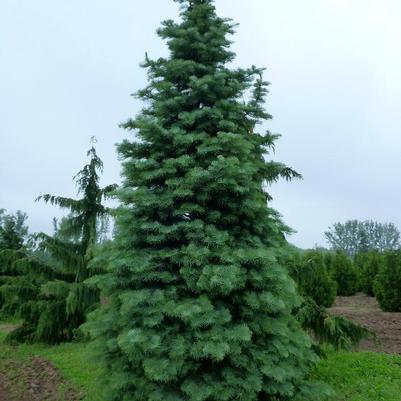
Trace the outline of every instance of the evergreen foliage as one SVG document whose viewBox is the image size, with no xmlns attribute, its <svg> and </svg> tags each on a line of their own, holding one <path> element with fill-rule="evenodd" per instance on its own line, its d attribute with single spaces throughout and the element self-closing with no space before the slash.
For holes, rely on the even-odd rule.
<svg viewBox="0 0 401 401">
<path fill-rule="evenodd" d="M 56 225 L 56 234 L 69 238 L 79 238 L 79 241 L 75 241 L 76 248 L 76 252 L 80 261 L 76 260 L 76 265 L 82 264 L 78 269 L 77 275 L 81 282 L 90 275 L 87 266 L 87 261 L 93 257 L 93 251 L 99 235 L 99 228 L 101 232 L 106 228 L 110 210 L 102 204 L 102 200 L 108 197 L 117 188 L 116 185 L 109 185 L 103 188 L 99 187 L 99 172 L 103 172 L 103 163 L 97 154 L 93 145 L 88 151 L 87 155 L 90 159 L 89 163 L 82 168 L 74 178 L 78 188 L 78 194 L 82 193 L 82 198 L 77 200 L 69 198 L 47 194 L 37 197 L 37 201 L 41 200 L 69 211 L 69 216 L 62 221 L 62 227 Z M 64 252 L 64 241 L 59 242 L 57 237 L 51 238 L 41 233 L 38 237 L 41 241 L 41 246 L 56 254 Z M 70 252 L 71 255 L 75 252 Z"/>
<path fill-rule="evenodd" d="M 331 257 L 329 252 L 322 250 L 317 250 L 301 251 L 287 245 L 282 248 L 279 259 L 281 263 L 287 267 L 292 278 L 296 281 L 299 290 L 302 295 L 302 300 L 301 305 L 294 310 L 293 313 L 304 329 L 310 333 L 315 342 L 315 348 L 319 354 L 324 354 L 325 344 L 329 344 L 336 349 L 347 349 L 352 347 L 358 345 L 360 341 L 368 337 L 374 337 L 374 334 L 362 326 L 342 317 L 332 315 L 326 310 L 325 306 L 331 306 L 335 297 L 337 284 L 331 277 L 329 273 L 327 264 L 330 263 Z M 325 297 L 325 293 L 321 288 L 325 288 L 329 295 Z"/>
<path fill-rule="evenodd" d="M 26 253 L 28 250 L 28 228 L 26 224 L 27 216 L 24 212 L 18 211 L 14 214 L 7 214 L 5 209 L 0 209 L 0 287 L 6 282 L 8 276 L 12 276 L 16 273 L 13 269 L 13 263 L 18 259 L 25 257 Z M 5 310 L 3 310 L 5 300 L 1 290 L 0 292 L 0 310 L 2 317 L 9 317 Z"/>
<path fill-rule="evenodd" d="M 337 283 L 337 295 L 344 296 L 350 296 L 355 295 L 359 288 L 359 274 L 357 269 L 350 257 L 349 257 L 344 253 L 339 251 L 334 253 L 330 256 L 330 260 L 329 264 L 332 275 L 334 279 Z"/>
<path fill-rule="evenodd" d="M 107 219 L 109 211 L 101 202 L 116 186 L 99 187 L 99 177 L 98 172 L 102 171 L 103 165 L 93 146 L 88 152 L 89 162 L 74 178 L 82 197 L 78 200 L 46 194 L 38 198 L 59 206 L 70 211 L 69 217 L 63 219 L 61 225 L 55 225 L 56 231 L 54 237 L 41 233 L 34 235 L 36 249 L 20 258 L 15 253 L 9 252 L 10 264 L 12 272 L 5 280 L 0 290 L 5 300 L 3 308 L 4 313 L 13 313 L 23 321 L 21 327 L 10 334 L 9 340 L 55 342 L 72 340 L 78 327 L 85 321 L 86 314 L 99 301 L 99 291 L 95 286 L 84 283 L 94 272 L 89 269 L 88 264 L 93 257 L 94 248 L 97 241 L 100 222 Z"/>
<path fill-rule="evenodd" d="M 18 250 L 24 247 L 26 243 L 28 232 L 28 228 L 26 224 L 27 216 L 24 212 L 18 211 L 14 214 L 7 214 L 5 209 L 0 209 L 0 251 L 5 250 Z"/>
<path fill-rule="evenodd" d="M 318 352 L 322 352 L 322 345 L 327 344 L 334 346 L 335 349 L 348 349 L 358 345 L 361 340 L 368 338 L 376 338 L 375 334 L 366 328 L 347 319 L 340 316 L 331 315 L 324 307 L 317 305 L 311 297 L 304 297 L 301 307 L 296 310 L 296 316 L 306 331 L 309 331 L 317 343 Z"/>
<path fill-rule="evenodd" d="M 115 241 L 107 253 L 97 259 L 96 264 L 107 266 L 107 274 L 92 279 L 106 294 L 108 301 L 85 326 L 94 339 L 106 368 L 105 399 L 109 401 L 190 401 L 322 400 L 325 394 L 308 381 L 308 371 L 317 358 L 311 349 L 311 341 L 291 312 L 301 303 L 293 282 L 275 259 L 276 246 L 283 243 L 283 226 L 276 213 L 265 205 L 269 197 L 264 186 L 280 177 L 289 178 L 298 175 L 283 164 L 264 159 L 277 137 L 270 134 L 262 135 L 255 131 L 256 124 L 271 117 L 262 109 L 267 83 L 263 81 L 261 68 L 231 69 L 227 66 L 234 58 L 227 35 L 234 32 L 232 21 L 217 17 L 212 0 L 180 0 L 182 22 L 165 21 L 158 31 L 160 37 L 167 40 L 170 57 L 151 60 L 147 57 L 144 66 L 148 69 L 149 85 L 137 94 L 148 105 L 137 117 L 122 126 L 135 132 L 135 140 L 122 142 L 118 149 L 123 162 L 124 183 L 118 194 L 122 204 L 117 213 Z"/>
<path fill-rule="evenodd" d="M 384 311 L 395 312 L 401 312 L 401 251 L 393 251 L 391 252 L 386 252 L 384 256 L 384 261 L 376 277 L 374 284 L 374 293 L 381 307 Z"/>
<path fill-rule="evenodd" d="M 384 262 L 383 253 L 376 251 L 371 251 L 367 253 L 357 254 L 355 257 L 354 263 L 360 272 L 360 291 L 370 296 L 374 296 L 374 283 L 376 279 L 377 274 L 381 269 Z"/>
<path fill-rule="evenodd" d="M 333 279 L 329 273 L 328 268 L 325 262 L 324 254 L 322 252 L 315 250 L 310 250 L 303 253 L 297 253 L 286 260 L 285 264 L 289 271 L 290 275 L 295 281 L 297 283 L 300 294 L 305 297 L 310 297 L 318 306 L 328 307 L 332 306 L 336 295 L 337 287 L 337 283 Z"/>
</svg>

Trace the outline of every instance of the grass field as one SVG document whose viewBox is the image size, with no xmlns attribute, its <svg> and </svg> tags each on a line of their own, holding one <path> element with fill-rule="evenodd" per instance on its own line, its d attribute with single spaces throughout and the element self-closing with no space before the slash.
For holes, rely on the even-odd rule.
<svg viewBox="0 0 401 401">
<path fill-rule="evenodd" d="M 401 401 L 401 356 L 397 355 L 375 353 L 373 352 L 333 352 L 329 354 L 327 359 L 322 360 L 317 368 L 316 377 L 320 380 L 324 381 L 332 386 L 336 392 L 335 401 Z"/>
<path fill-rule="evenodd" d="M 335 401 L 401 401 L 401 356 L 368 352 L 330 352 L 327 358 L 321 361 L 313 375 L 318 379 L 329 383 L 336 392 Z M 59 401 L 72 401 L 64 397 L 69 387 L 74 388 L 77 392 L 85 394 L 84 401 L 101 401 L 102 397 L 97 382 L 100 370 L 86 344 L 82 343 L 71 343 L 54 346 L 38 345 L 23 345 L 16 347 L 11 347 L 3 342 L 6 333 L 0 332 L 0 370 L 10 379 L 20 383 L 24 373 L 18 370 L 33 357 L 41 357 L 51 362 L 60 372 L 65 381 L 59 385 Z M 12 400 L 19 400 L 18 391 L 23 391 L 23 386 L 19 389 L 15 389 Z M 10 361 L 23 363 L 14 363 L 10 365 Z M 15 366 L 10 371 L 9 366 Z M 8 367 L 6 372 L 3 370 Z"/>
</svg>

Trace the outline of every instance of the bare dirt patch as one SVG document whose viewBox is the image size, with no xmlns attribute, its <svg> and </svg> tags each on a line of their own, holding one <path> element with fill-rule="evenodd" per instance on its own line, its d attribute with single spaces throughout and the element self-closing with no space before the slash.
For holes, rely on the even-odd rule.
<svg viewBox="0 0 401 401">
<path fill-rule="evenodd" d="M 69 385 L 60 374 L 58 370 L 48 361 L 37 356 L 33 356 L 28 359 L 12 358 L 12 354 L 6 353 L 1 356 L 2 345 L 0 342 L 0 401 L 80 401 L 84 396 L 78 392 Z M 19 326 L 15 324 L 2 324 L 0 326 L 0 332 L 10 333 Z"/>
<path fill-rule="evenodd" d="M 401 313 L 382 312 L 375 298 L 367 296 L 363 294 L 358 294 L 351 297 L 337 297 L 334 306 L 328 310 L 330 313 L 342 316 L 362 325 L 368 328 L 376 333 L 380 342 L 378 343 L 370 339 L 363 341 L 358 349 L 363 350 L 401 354 Z"/>
<path fill-rule="evenodd" d="M 27 358 L 18 357 L 18 347 L 4 345 L 0 342 L 0 401 L 78 401 L 84 399 L 84 394 L 73 388 L 62 376 L 57 368 L 50 362 L 40 357 L 33 355 Z M 19 326 L 15 324 L 6 324 L 2 323 L 0 326 L 0 331 L 4 333 L 10 333 Z M 13 350 L 15 350 L 15 357 Z"/>
<path fill-rule="evenodd" d="M 49 362 L 38 357 L 33 357 L 27 361 L 17 360 L 9 360 L 3 361 L 0 374 L 0 401 L 76 401 L 81 400 L 83 396 L 69 386 L 61 376 L 57 369 Z"/>
<path fill-rule="evenodd" d="M 3 374 L 0 373 L 0 401 L 12 401 L 9 397 L 8 392 L 4 385 L 4 379 Z"/>
<path fill-rule="evenodd" d="M 15 324 L 0 324 L 0 331 L 7 333 L 9 333 L 16 329 L 19 326 Z M 1 397 L 0 400 L 1 401 L 2 401 Z"/>
</svg>

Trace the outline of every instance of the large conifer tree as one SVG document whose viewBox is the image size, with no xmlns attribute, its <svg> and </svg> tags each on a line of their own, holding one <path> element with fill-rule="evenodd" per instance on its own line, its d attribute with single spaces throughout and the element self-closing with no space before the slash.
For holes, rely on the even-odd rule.
<svg viewBox="0 0 401 401">
<path fill-rule="evenodd" d="M 212 0 L 180 0 L 182 22 L 165 21 L 157 33 L 167 41 L 170 57 L 145 61 L 149 74 L 149 85 L 137 94 L 148 105 L 136 118 L 123 125 L 136 134 L 135 140 L 122 142 L 118 150 L 124 161 L 124 183 L 118 194 L 122 204 L 117 214 L 117 232 L 113 248 L 97 262 L 107 264 L 107 274 L 96 279 L 108 298 L 108 304 L 95 313 L 86 327 L 94 338 L 106 365 L 106 399 L 110 401 L 295 400 L 312 400 L 317 393 L 306 379 L 308 371 L 315 358 L 310 348 L 310 340 L 291 313 L 299 301 L 293 282 L 275 259 L 275 248 L 283 240 L 283 226 L 274 211 L 266 206 L 269 196 L 264 185 L 281 177 L 290 178 L 297 174 L 282 164 L 264 160 L 276 136 L 255 132 L 255 124 L 271 118 L 263 109 L 267 83 L 263 81 L 261 68 L 230 69 L 228 65 L 234 58 L 228 37 L 235 30 L 232 21 L 217 17 Z"/>
</svg>

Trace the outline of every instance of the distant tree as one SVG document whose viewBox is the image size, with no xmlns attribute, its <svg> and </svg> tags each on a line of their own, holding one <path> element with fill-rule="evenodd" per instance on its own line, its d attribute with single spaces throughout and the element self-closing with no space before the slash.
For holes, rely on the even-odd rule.
<svg viewBox="0 0 401 401">
<path fill-rule="evenodd" d="M 104 167 L 93 146 L 88 152 L 89 162 L 74 178 L 82 196 L 79 200 L 47 194 L 38 198 L 69 211 L 69 215 L 59 223 L 55 221 L 55 232 L 53 236 L 41 233 L 35 235 L 36 249 L 24 258 L 15 260 L 12 267 L 14 273 L 0 289 L 6 301 L 4 308 L 9 314 L 12 309 L 23 321 L 22 326 L 12 334 L 9 338 L 25 341 L 35 341 L 56 342 L 72 339 L 77 328 L 84 322 L 87 311 L 99 300 L 98 289 L 83 282 L 94 273 L 89 267 L 99 235 L 100 222 L 108 217 L 109 209 L 102 204 L 103 199 L 109 196 L 116 186 L 112 185 L 103 188 L 99 187 L 99 173 Z"/>
<path fill-rule="evenodd" d="M 337 283 L 337 295 L 344 296 L 349 296 L 353 295 L 357 292 L 360 287 L 359 281 L 360 277 L 359 273 L 351 258 L 345 253 L 340 251 L 337 251 L 331 255 L 330 259 L 329 266 L 332 276 Z"/>
<path fill-rule="evenodd" d="M 5 209 L 0 209 L 0 251 L 8 249 L 13 250 L 17 250 L 23 247 L 25 241 L 26 241 L 28 232 L 28 228 L 26 224 L 27 216 L 24 212 L 18 211 L 14 214 L 7 214 Z"/>
<path fill-rule="evenodd" d="M 352 256 L 358 253 L 365 252 L 372 250 L 382 251 L 400 249 L 400 232 L 396 226 L 392 223 L 382 223 L 371 221 L 366 221 L 350 220 L 343 223 L 334 223 L 325 234 L 326 239 L 332 249 L 343 251 Z"/>
<path fill-rule="evenodd" d="M 360 276 L 360 291 L 370 296 L 374 296 L 374 283 L 379 272 L 381 270 L 385 260 L 383 252 L 373 250 L 365 253 L 359 253 L 355 255 L 354 260 L 355 265 L 358 269 Z"/>
<path fill-rule="evenodd" d="M 18 211 L 13 214 L 7 213 L 5 209 L 0 209 L 0 287 L 5 284 L 8 276 L 17 274 L 12 268 L 14 262 L 26 256 L 28 235 L 28 228 L 26 224 L 27 216 L 24 212 Z M 2 310 L 4 305 L 5 300 L 0 290 L 0 310 Z"/>
<path fill-rule="evenodd" d="M 380 306 L 384 311 L 395 312 L 401 312 L 401 251 L 388 251 L 383 255 L 384 261 L 380 267 L 373 285 L 374 289 L 374 293 L 378 301 Z"/>
<path fill-rule="evenodd" d="M 336 294 L 337 284 L 331 276 L 325 262 L 323 251 L 313 250 L 309 250 L 305 252 L 295 252 L 291 255 L 280 258 L 287 268 L 291 277 L 294 279 L 298 286 L 298 290 L 303 297 L 311 297 L 318 306 L 329 307 L 333 304 Z"/>
</svg>

